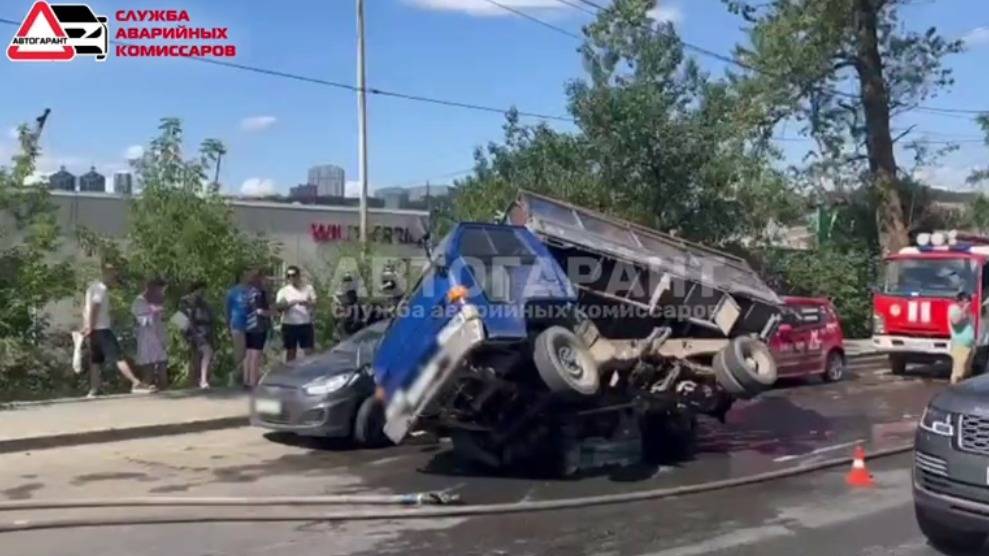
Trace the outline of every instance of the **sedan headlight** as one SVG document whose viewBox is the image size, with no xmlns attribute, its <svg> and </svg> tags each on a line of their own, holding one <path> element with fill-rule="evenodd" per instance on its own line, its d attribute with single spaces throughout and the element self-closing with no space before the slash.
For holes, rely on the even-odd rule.
<svg viewBox="0 0 989 556">
<path fill-rule="evenodd" d="M 954 435 L 954 426 L 953 422 L 955 417 L 952 413 L 942 410 L 932 406 L 928 406 L 925 410 L 920 423 L 920 427 L 925 430 L 938 435 L 950 437 Z"/>
<path fill-rule="evenodd" d="M 329 394 L 337 391 L 348 385 L 356 375 L 356 373 L 344 373 L 326 377 L 322 377 L 306 384 L 303 388 L 306 394 L 312 396 Z"/>
<path fill-rule="evenodd" d="M 874 312 L 873 319 L 873 332 L 876 334 L 884 334 L 886 330 L 886 326 L 884 317 L 880 314 Z"/>
</svg>

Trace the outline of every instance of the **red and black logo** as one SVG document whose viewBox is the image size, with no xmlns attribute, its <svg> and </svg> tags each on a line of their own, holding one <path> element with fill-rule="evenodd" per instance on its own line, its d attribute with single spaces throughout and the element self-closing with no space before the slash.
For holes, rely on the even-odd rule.
<svg viewBox="0 0 989 556">
<path fill-rule="evenodd" d="M 13 61 L 71 61 L 77 56 L 92 56 L 98 61 L 105 61 L 109 50 L 109 33 L 106 16 L 97 16 L 87 4 L 50 4 L 44 1 L 38 1 L 33 5 L 13 38 L 7 50 L 7 57 Z"/>
</svg>

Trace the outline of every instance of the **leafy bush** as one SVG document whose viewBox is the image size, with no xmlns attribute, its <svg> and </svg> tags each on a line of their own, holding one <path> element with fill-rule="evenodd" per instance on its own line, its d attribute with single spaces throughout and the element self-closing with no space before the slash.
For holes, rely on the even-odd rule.
<svg viewBox="0 0 989 556">
<path fill-rule="evenodd" d="M 763 253 L 763 274 L 771 286 L 782 294 L 805 296 L 827 297 L 832 300 L 841 319 L 844 332 L 847 337 L 859 338 L 871 335 L 872 288 L 875 284 L 878 268 L 878 257 L 869 251 L 860 249 L 823 248 L 809 251 L 795 251 L 773 250 Z"/>
</svg>

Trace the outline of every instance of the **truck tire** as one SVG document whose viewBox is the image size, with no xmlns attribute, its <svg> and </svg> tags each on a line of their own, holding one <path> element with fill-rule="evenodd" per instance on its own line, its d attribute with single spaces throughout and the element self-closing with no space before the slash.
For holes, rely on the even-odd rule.
<svg viewBox="0 0 989 556">
<path fill-rule="evenodd" d="M 355 442 L 363 447 L 372 448 L 384 447 L 392 444 L 384 432 L 385 415 L 383 405 L 371 395 L 360 404 L 355 419 L 353 433 Z"/>
<path fill-rule="evenodd" d="M 716 381 L 727 394 L 734 398 L 750 398 L 754 395 L 741 386 L 735 377 L 729 370 L 725 362 L 724 351 L 717 353 L 713 359 L 712 366 L 715 373 Z"/>
<path fill-rule="evenodd" d="M 730 375 L 749 397 L 753 396 L 769 388 L 777 381 L 777 369 L 775 361 L 770 350 L 763 342 L 751 337 L 738 337 L 731 340 L 728 346 L 716 355 L 714 359 L 714 365 L 717 371 L 717 366 L 723 366 L 722 374 Z"/>
<path fill-rule="evenodd" d="M 915 505 L 916 520 L 921 531 L 934 547 L 951 552 L 961 551 L 966 553 L 978 551 L 985 543 L 987 535 L 983 533 L 963 530 L 954 528 L 933 520 L 929 518 L 922 508 Z"/>
<path fill-rule="evenodd" d="M 552 393 L 580 397 L 593 396 L 599 391 L 600 381 L 597 367 L 588 349 L 574 333 L 562 326 L 552 326 L 543 331 L 535 338 L 533 356 L 535 365 L 542 379 Z"/>
<path fill-rule="evenodd" d="M 889 363 L 892 374 L 897 376 L 905 374 L 906 368 L 907 363 L 906 358 L 900 355 L 889 355 Z"/>
</svg>

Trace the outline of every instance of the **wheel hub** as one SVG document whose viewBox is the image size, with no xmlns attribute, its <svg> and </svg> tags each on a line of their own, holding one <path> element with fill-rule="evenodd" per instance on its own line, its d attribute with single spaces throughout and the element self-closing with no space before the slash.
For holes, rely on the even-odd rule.
<svg viewBox="0 0 989 556">
<path fill-rule="evenodd" d="M 571 376 L 575 378 L 582 377 L 583 371 L 577 360 L 576 352 L 569 346 L 561 346 L 557 351 L 557 355 L 561 363 L 564 370 Z"/>
</svg>

